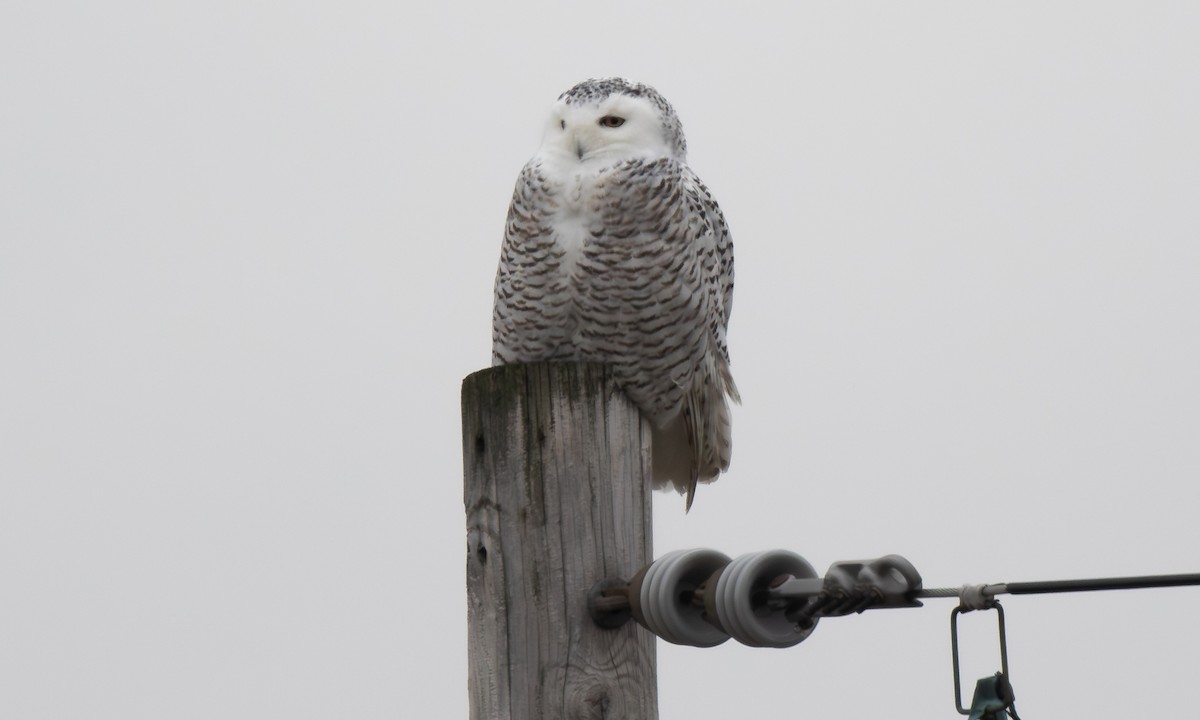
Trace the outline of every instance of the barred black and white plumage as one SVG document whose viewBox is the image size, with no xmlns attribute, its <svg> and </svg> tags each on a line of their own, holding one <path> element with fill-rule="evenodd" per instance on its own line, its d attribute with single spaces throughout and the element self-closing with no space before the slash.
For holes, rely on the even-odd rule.
<svg viewBox="0 0 1200 720">
<path fill-rule="evenodd" d="M 494 365 L 558 359 L 610 363 L 620 384 L 652 426 L 653 480 L 657 487 L 672 486 L 685 494 L 690 509 L 697 482 L 711 482 L 729 466 L 732 443 L 728 399 L 739 400 L 730 371 L 726 335 L 732 302 L 734 251 L 724 216 L 709 191 L 686 164 L 686 146 L 680 122 L 670 104 L 651 87 L 621 79 L 586 80 L 562 94 L 553 109 L 542 145 L 520 174 L 509 210 L 495 288 L 493 331 Z"/>
</svg>

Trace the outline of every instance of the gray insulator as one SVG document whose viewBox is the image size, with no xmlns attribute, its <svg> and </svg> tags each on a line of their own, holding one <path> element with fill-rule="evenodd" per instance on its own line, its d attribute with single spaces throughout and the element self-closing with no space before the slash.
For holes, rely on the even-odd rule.
<svg viewBox="0 0 1200 720">
<path fill-rule="evenodd" d="M 712 647 L 727 641 L 730 636 L 706 618 L 705 609 L 691 602 L 692 594 L 716 571 L 729 564 L 731 558 L 714 550 L 694 549 L 669 554 L 655 564 L 662 563 L 661 568 L 651 579 L 648 599 L 654 621 L 658 626 L 660 636 L 673 643 L 700 647 Z"/>
<path fill-rule="evenodd" d="M 676 644 L 682 644 L 666 627 L 659 614 L 657 595 L 655 591 L 655 579 L 670 559 L 684 552 L 680 549 L 666 554 L 653 562 L 649 567 L 641 580 L 639 595 L 643 624 L 652 632 L 663 639 Z"/>
<path fill-rule="evenodd" d="M 727 566 L 718 578 L 715 596 L 718 619 L 722 627 L 733 637 L 744 644 L 757 647 L 789 647 L 801 642 L 811 634 L 816 624 L 802 631 L 787 619 L 781 610 L 775 611 L 760 603 L 772 580 L 788 575 L 798 578 L 819 578 L 813 567 L 802 557 L 789 551 L 777 550 L 742 555 Z"/>
</svg>

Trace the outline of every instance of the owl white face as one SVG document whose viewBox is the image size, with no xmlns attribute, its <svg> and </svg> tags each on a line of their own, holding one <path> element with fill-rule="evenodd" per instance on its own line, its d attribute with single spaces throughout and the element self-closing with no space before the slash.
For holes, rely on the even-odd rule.
<svg viewBox="0 0 1200 720">
<path fill-rule="evenodd" d="M 610 162 L 637 158 L 652 159 L 671 156 L 672 150 L 667 141 L 659 110 L 646 98 L 617 94 L 612 94 L 596 103 L 570 104 L 561 101 L 555 105 L 546 128 L 541 151 L 555 156 L 557 160 L 572 160 L 577 163 Z"/>
</svg>

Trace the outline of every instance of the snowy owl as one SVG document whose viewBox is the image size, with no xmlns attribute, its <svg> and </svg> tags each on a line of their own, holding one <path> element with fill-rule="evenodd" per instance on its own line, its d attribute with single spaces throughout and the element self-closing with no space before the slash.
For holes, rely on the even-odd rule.
<svg viewBox="0 0 1200 720">
<path fill-rule="evenodd" d="M 729 466 L 731 451 L 729 399 L 740 400 L 730 372 L 726 333 L 732 305 L 733 249 L 726 221 L 713 196 L 686 163 L 686 145 L 680 121 L 669 103 L 652 87 L 622 79 L 589 79 L 562 93 L 549 116 L 540 148 L 518 177 L 508 214 L 496 281 L 493 321 L 493 360 L 495 365 L 553 360 L 591 361 L 610 364 L 616 380 L 652 426 L 652 470 L 654 487 L 674 486 L 692 504 L 697 482 L 711 482 Z"/>
</svg>

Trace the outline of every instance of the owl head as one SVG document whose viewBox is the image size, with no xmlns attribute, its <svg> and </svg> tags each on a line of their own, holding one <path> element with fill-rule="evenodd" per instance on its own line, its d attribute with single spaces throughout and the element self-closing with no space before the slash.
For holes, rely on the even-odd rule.
<svg viewBox="0 0 1200 720">
<path fill-rule="evenodd" d="M 646 85 L 619 78 L 587 79 L 562 94 L 552 110 L 543 141 L 544 148 L 583 160 L 595 159 L 612 160 L 670 157 L 683 162 L 686 158 L 686 145 L 681 124 L 671 105 L 654 89 Z"/>
</svg>

